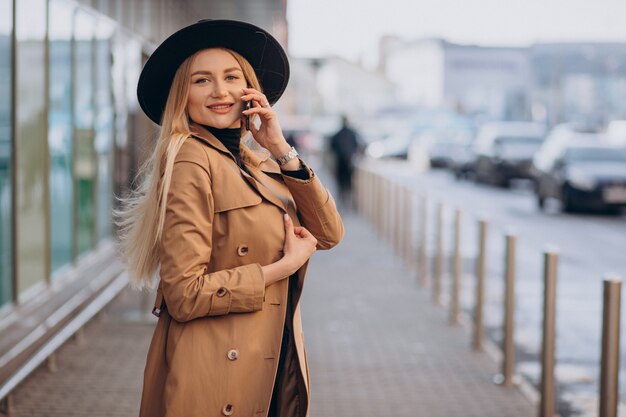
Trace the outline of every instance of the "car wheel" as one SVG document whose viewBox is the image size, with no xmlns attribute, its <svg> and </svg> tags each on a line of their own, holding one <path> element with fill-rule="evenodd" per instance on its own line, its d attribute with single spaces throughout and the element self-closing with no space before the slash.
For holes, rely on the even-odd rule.
<svg viewBox="0 0 626 417">
<path fill-rule="evenodd" d="M 540 211 L 545 209 L 545 198 L 538 194 L 537 197 L 537 205 Z"/>
<path fill-rule="evenodd" d="M 562 207 L 564 212 L 569 213 L 574 213 L 576 212 L 578 208 L 573 200 L 571 195 L 568 189 L 566 188 L 565 188 L 562 193 L 563 197 L 562 202 Z"/>
</svg>

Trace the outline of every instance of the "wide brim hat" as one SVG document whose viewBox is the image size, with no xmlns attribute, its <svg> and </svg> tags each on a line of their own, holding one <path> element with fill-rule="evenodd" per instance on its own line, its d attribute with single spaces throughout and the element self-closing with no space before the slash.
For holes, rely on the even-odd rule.
<svg viewBox="0 0 626 417">
<path fill-rule="evenodd" d="M 274 104 L 282 95 L 287 85 L 290 73 L 287 55 L 277 40 L 266 31 L 254 25 L 245 22 L 230 20 L 215 20 L 207 19 L 188 26 L 174 33 L 156 48 L 144 66 L 140 75 L 137 90 L 138 101 L 142 109 L 149 118 L 157 124 L 161 124 L 161 119 L 175 73 L 185 59 L 202 49 L 217 47 L 230 49 L 245 57 L 254 69 L 263 91 L 270 104 Z"/>
</svg>

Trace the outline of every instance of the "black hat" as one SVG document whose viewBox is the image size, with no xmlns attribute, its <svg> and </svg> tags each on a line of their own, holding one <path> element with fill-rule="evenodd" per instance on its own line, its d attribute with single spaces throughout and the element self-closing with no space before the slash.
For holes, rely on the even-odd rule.
<svg viewBox="0 0 626 417">
<path fill-rule="evenodd" d="M 287 55 L 276 39 L 263 29 L 245 22 L 230 20 L 216 20 L 206 19 L 177 31 L 157 47 L 144 66 L 139 79 L 137 90 L 139 104 L 148 117 L 156 123 L 160 124 L 171 85 L 176 71 L 185 59 L 202 49 L 216 47 L 231 49 L 246 58 L 254 69 L 264 92 L 270 104 L 274 104 L 283 93 L 287 85 L 290 73 Z"/>
</svg>

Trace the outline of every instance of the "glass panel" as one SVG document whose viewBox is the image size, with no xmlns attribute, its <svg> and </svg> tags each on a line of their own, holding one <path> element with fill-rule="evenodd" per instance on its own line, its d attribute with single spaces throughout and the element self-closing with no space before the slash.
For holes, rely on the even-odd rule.
<svg viewBox="0 0 626 417">
<path fill-rule="evenodd" d="M 11 50 L 12 15 L 12 0 L 0 0 L 0 306 L 11 300 L 12 296 L 12 242 L 11 195 L 12 191 L 11 170 L 11 121 L 12 117 L 11 98 L 11 87 L 12 83 L 11 64 L 12 55 Z"/>
<path fill-rule="evenodd" d="M 97 231 L 99 240 L 110 237 L 112 228 L 112 218 L 111 214 L 113 186 L 112 177 L 112 155 L 114 120 L 113 114 L 112 67 L 111 57 L 112 53 L 112 44 L 114 32 L 114 27 L 107 19 L 99 19 L 96 37 L 96 109 L 95 132 L 95 148 L 97 159 Z"/>
<path fill-rule="evenodd" d="M 48 137 L 49 153 L 50 221 L 51 241 L 50 254 L 52 271 L 56 271 L 60 267 L 72 261 L 73 247 L 72 249 L 74 210 L 74 186 L 72 174 L 72 148 L 73 144 L 72 101 L 71 41 L 72 33 L 72 26 L 68 23 L 72 22 L 73 8 L 64 2 L 60 1 L 50 1 L 49 6 L 49 24 L 48 28 L 49 40 L 49 90 Z"/>
<path fill-rule="evenodd" d="M 95 184 L 97 167 L 94 149 L 94 42 L 93 38 L 95 19 L 85 11 L 80 10 L 75 13 L 74 28 L 74 116 L 75 128 L 74 132 L 75 148 L 75 171 L 77 210 L 77 244 L 78 254 L 82 254 L 94 247 L 95 241 L 94 204 Z"/>
<path fill-rule="evenodd" d="M 45 54 L 46 0 L 21 0 L 16 2 L 16 66 L 15 79 L 17 91 L 16 98 L 16 124 L 15 128 L 16 164 L 16 194 L 17 274 L 18 293 L 20 298 L 26 297 L 26 292 L 46 279 L 46 218 L 46 178 L 47 174 L 44 170 L 46 163 L 46 116 L 45 112 L 46 98 L 46 77 Z"/>
</svg>

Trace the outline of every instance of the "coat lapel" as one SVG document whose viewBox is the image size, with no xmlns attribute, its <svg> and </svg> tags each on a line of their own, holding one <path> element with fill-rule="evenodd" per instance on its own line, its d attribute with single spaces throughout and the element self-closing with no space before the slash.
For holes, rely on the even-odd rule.
<svg viewBox="0 0 626 417">
<path fill-rule="evenodd" d="M 280 168 L 276 162 L 271 159 L 268 151 L 253 151 L 243 144 L 240 148 L 241 152 L 241 159 L 247 168 L 248 172 L 240 168 L 241 174 L 257 193 L 266 200 L 275 205 L 285 212 L 289 212 L 292 217 L 295 215 L 295 204 L 288 191 L 281 183 L 269 177 L 267 174 L 281 174 Z M 201 140 L 231 159 L 236 162 L 234 157 L 220 141 L 204 127 L 193 122 L 190 126 L 192 135 Z"/>
</svg>

